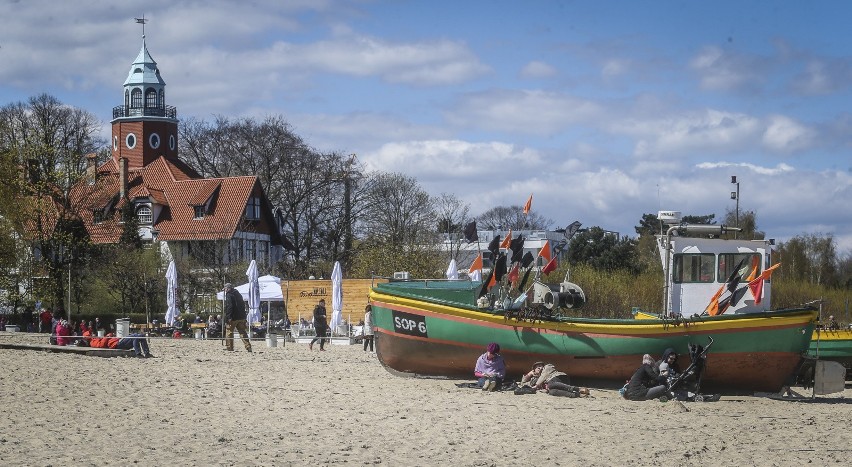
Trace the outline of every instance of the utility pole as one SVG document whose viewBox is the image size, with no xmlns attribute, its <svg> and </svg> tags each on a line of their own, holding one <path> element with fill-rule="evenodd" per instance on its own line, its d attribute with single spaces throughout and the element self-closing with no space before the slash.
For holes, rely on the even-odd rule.
<svg viewBox="0 0 852 467">
<path fill-rule="evenodd" d="M 735 219 L 736 223 L 735 227 L 739 228 L 739 198 L 740 200 L 739 191 L 739 187 L 740 185 L 738 181 L 736 176 L 731 176 L 731 183 L 736 185 L 736 191 L 731 193 L 731 199 L 737 200 L 736 201 Z M 737 232 L 739 231 L 734 231 L 735 240 L 737 237 Z"/>
</svg>

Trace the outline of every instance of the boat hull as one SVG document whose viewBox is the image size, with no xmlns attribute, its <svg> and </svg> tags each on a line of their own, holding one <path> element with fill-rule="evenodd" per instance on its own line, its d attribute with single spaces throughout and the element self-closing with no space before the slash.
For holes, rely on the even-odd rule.
<svg viewBox="0 0 852 467">
<path fill-rule="evenodd" d="M 707 365 L 701 386 L 708 389 L 777 391 L 785 384 L 798 366 L 809 343 L 817 313 L 809 310 L 715 317 L 672 324 L 657 320 L 606 320 L 584 319 L 554 322 L 521 322 L 498 315 L 462 307 L 393 295 L 375 290 L 371 294 L 374 321 L 377 333 L 377 356 L 385 366 L 397 372 L 423 376 L 471 378 L 475 361 L 490 341 L 500 343 L 508 368 L 508 376 L 516 378 L 528 370 L 535 361 L 546 361 L 552 363 L 578 381 L 608 381 L 622 385 L 641 363 L 642 355 L 646 353 L 658 358 L 666 348 L 673 347 L 679 354 L 688 354 L 688 343 L 707 345 L 710 337 L 715 341 L 707 357 Z"/>
<path fill-rule="evenodd" d="M 845 366 L 848 373 L 852 368 L 852 330 L 838 330 L 832 331 L 819 329 L 814 331 L 807 354 L 808 357 L 839 362 Z"/>
</svg>

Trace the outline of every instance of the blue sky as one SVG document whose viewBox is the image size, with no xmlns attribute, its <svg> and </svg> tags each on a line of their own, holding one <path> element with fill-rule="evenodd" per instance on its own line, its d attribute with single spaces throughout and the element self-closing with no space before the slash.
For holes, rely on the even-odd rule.
<svg viewBox="0 0 852 467">
<path fill-rule="evenodd" d="M 192 2 L 179 0 L 135 2 L 0 1 L 0 105 L 45 92 L 98 115 L 108 135 L 112 107 L 123 102 L 122 84 L 141 45 L 141 28 L 132 19 L 145 14 L 148 47 L 166 82 L 166 103 L 177 107 L 180 119 L 282 115 L 309 144 L 320 150 L 356 154 L 365 167 L 414 175 L 431 194 L 452 193 L 470 204 L 473 215 L 497 205 L 523 204 L 532 192 L 534 209 L 562 228 L 574 220 L 631 235 L 642 214 L 665 209 L 721 217 L 732 208 L 730 175 L 740 180 L 740 209 L 757 211 L 759 228 L 780 241 L 802 233 L 834 234 L 841 253 L 852 253 L 852 98 L 852 34 L 847 24 L 852 12 L 850 2 L 740 1 L 693 2 L 655 1 L 566 2 L 550 1 L 320 1 Z"/>
</svg>

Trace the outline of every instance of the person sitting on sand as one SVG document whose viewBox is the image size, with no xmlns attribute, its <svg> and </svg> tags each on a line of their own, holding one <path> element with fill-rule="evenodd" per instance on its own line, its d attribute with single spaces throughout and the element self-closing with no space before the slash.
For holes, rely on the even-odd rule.
<svg viewBox="0 0 852 467">
<path fill-rule="evenodd" d="M 72 335 L 72 329 L 67 320 L 61 319 L 56 325 L 55 331 L 56 341 L 56 345 L 63 346 L 69 345 L 71 343 L 71 339 L 68 337 Z"/>
<path fill-rule="evenodd" d="M 626 391 L 624 395 L 626 399 L 630 400 L 639 401 L 656 399 L 666 394 L 667 388 L 660 376 L 655 369 L 655 361 L 648 353 L 643 356 L 642 364 L 634 373 L 628 382 Z"/>
<path fill-rule="evenodd" d="M 570 377 L 565 373 L 557 370 L 553 364 L 541 362 L 535 362 L 530 372 L 524 375 L 521 381 L 521 385 L 530 385 L 534 390 L 545 392 L 553 396 L 574 398 L 579 397 L 585 397 L 590 394 L 588 388 L 574 386 L 570 384 Z"/>
<path fill-rule="evenodd" d="M 657 372 L 660 378 L 663 378 L 664 381 L 669 381 L 674 378 L 680 373 L 680 369 L 677 363 L 678 355 L 673 348 L 667 348 L 664 352 L 661 360 L 657 364 Z"/>
<path fill-rule="evenodd" d="M 478 379 L 477 385 L 486 391 L 493 391 L 500 388 L 505 377 L 506 366 L 503 357 L 499 354 L 500 350 L 499 344 L 495 343 L 489 343 L 485 352 L 477 360 L 474 371 L 474 374 Z"/>
</svg>

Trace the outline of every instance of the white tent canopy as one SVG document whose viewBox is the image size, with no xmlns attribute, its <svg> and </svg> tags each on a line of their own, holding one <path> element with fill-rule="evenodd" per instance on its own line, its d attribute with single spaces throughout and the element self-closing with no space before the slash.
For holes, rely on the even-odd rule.
<svg viewBox="0 0 852 467">
<path fill-rule="evenodd" d="M 260 302 L 271 302 L 284 301 L 281 285 L 281 279 L 277 277 L 269 275 L 258 277 L 258 281 L 260 292 Z M 243 297 L 247 302 L 249 298 L 249 293 L 250 283 L 247 283 L 234 287 Z M 224 300 L 224 293 L 220 291 L 217 294 L 217 300 Z"/>
</svg>

